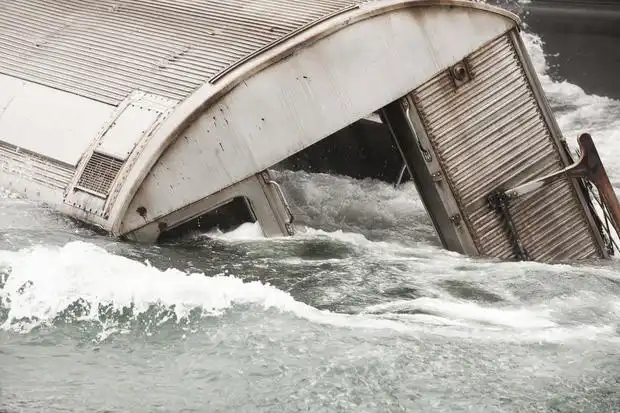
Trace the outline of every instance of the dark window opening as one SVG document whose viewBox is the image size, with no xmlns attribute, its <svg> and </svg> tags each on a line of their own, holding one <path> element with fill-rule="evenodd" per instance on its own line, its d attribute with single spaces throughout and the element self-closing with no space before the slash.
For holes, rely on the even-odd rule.
<svg viewBox="0 0 620 413">
<path fill-rule="evenodd" d="M 217 229 L 224 232 L 233 230 L 245 223 L 253 223 L 257 221 L 252 209 L 248 198 L 241 196 L 232 199 L 226 203 L 214 209 L 188 221 L 175 227 L 162 232 L 159 237 L 158 241 L 169 241 L 193 235 L 193 234 L 210 232 Z"/>
<path fill-rule="evenodd" d="M 324 173 L 348 176 L 357 179 L 372 178 L 391 183 L 403 182 L 410 179 L 408 172 L 403 174 L 402 172 L 404 161 L 392 137 L 388 126 L 379 120 L 377 115 L 370 119 L 361 119 L 283 161 L 277 165 L 275 169 L 301 170 L 313 173 Z"/>
</svg>

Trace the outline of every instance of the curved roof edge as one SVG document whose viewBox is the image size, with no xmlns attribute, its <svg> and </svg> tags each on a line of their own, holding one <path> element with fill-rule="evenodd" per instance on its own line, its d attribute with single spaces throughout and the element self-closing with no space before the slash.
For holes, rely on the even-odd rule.
<svg viewBox="0 0 620 413">
<path fill-rule="evenodd" d="M 309 31 L 312 28 L 320 25 L 325 22 L 333 21 L 336 17 L 348 14 L 357 14 L 349 24 L 384 13 L 403 8 L 412 7 L 431 7 L 435 6 L 460 7 L 474 8 L 501 15 L 515 21 L 516 25 L 520 26 L 521 22 L 518 16 L 504 9 L 484 3 L 480 3 L 467 0 L 401 0 L 383 1 L 372 0 L 354 5 L 331 14 L 302 27 L 298 30 L 287 35 L 228 66 L 211 78 L 208 83 L 215 84 L 224 77 L 262 54 L 267 53 L 279 45 L 287 43 L 290 40 L 300 36 L 301 33 Z M 332 32 L 335 27 L 331 27 L 324 31 L 322 35 L 327 35 Z"/>
<path fill-rule="evenodd" d="M 216 77 L 214 83 L 207 83 L 182 102 L 151 138 L 125 179 L 124 183 L 111 202 L 110 218 L 114 220 L 110 224 L 112 234 L 119 235 L 121 221 L 134 196 L 148 173 L 170 144 L 206 109 L 248 78 L 292 54 L 297 50 L 315 42 L 343 28 L 361 21 L 396 10 L 406 8 L 441 7 L 460 7 L 477 9 L 500 16 L 511 21 L 517 27 L 521 26 L 520 18 L 509 11 L 482 3 L 476 3 L 465 0 L 376 0 L 363 3 L 307 27 L 282 41 L 260 50 L 250 58 L 239 62 L 231 69 Z"/>
</svg>

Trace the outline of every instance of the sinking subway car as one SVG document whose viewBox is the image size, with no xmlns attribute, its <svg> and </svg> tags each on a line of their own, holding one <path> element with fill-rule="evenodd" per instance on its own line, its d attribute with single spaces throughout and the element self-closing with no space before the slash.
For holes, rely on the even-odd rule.
<svg viewBox="0 0 620 413">
<path fill-rule="evenodd" d="M 411 176 L 445 248 L 465 254 L 543 261 L 607 258 L 613 251 L 611 233 L 619 216 L 616 197 L 588 134 L 580 136 L 581 154 L 571 155 L 554 119 L 523 44 L 518 17 L 504 10 L 475 2 L 456 0 L 259 0 L 253 1 L 125 0 L 74 1 L 14 0 L 0 5 L 0 185 L 121 238 L 149 243 L 199 220 L 205 225 L 223 224 L 235 216 L 258 221 L 267 237 L 293 234 L 292 215 L 283 192 L 269 170 L 375 113 L 387 132 L 386 145 L 394 148 L 402 174 Z"/>
</svg>

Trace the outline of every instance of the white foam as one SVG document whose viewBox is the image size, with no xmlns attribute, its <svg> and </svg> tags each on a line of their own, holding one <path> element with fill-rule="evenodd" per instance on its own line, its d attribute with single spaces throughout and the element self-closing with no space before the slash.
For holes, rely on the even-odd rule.
<svg viewBox="0 0 620 413">
<path fill-rule="evenodd" d="M 412 228 L 432 229 L 432 224 L 428 218 L 423 205 L 412 182 L 407 182 L 397 189 L 386 182 L 368 178 L 360 180 L 344 176 L 336 176 L 320 173 L 309 173 L 301 171 L 274 171 L 274 176 L 281 184 L 292 206 L 297 223 L 331 231 L 339 229 L 358 232 L 379 231 L 395 231 Z"/>
<path fill-rule="evenodd" d="M 596 143 L 606 149 L 610 143 L 614 149 L 618 149 L 618 137 L 620 133 L 620 102 L 608 97 L 586 94 L 582 88 L 566 81 L 554 81 L 548 73 L 548 64 L 543 43 L 539 35 L 523 32 L 522 37 L 544 90 L 550 100 L 558 106 L 557 120 L 569 144 L 574 147 L 576 139 L 579 133 L 587 131 L 591 132 Z M 601 156 L 615 167 L 620 161 L 620 156 L 612 156 L 601 149 Z"/>
<path fill-rule="evenodd" d="M 558 326 L 545 312 L 539 311 L 535 312 L 527 309 L 500 308 L 486 307 L 473 302 L 455 301 L 426 297 L 413 300 L 403 300 L 369 307 L 366 311 L 370 313 L 399 312 L 422 312 L 432 316 L 440 317 L 451 320 L 464 321 L 508 327 L 516 329 L 527 330 L 548 328 Z"/>
<path fill-rule="evenodd" d="M 204 236 L 226 242 L 235 243 L 250 241 L 254 242 L 258 241 L 267 242 L 286 242 L 299 240 L 326 239 L 350 245 L 365 250 L 374 255 L 386 254 L 390 256 L 394 254 L 405 254 L 415 251 L 419 253 L 421 250 L 428 249 L 428 254 L 437 253 L 444 253 L 458 258 L 462 255 L 452 252 L 443 250 L 417 242 L 412 242 L 411 245 L 402 245 L 396 242 L 374 241 L 359 233 L 340 230 L 328 231 L 307 226 L 302 225 L 296 226 L 296 231 L 293 237 L 265 237 L 259 223 L 245 223 L 233 230 L 228 232 L 223 232 L 218 229 L 212 231 L 204 234 Z"/>
<path fill-rule="evenodd" d="M 297 301 L 287 293 L 267 284 L 259 282 L 246 282 L 234 276 L 224 275 L 208 277 L 203 274 L 187 274 L 175 269 L 161 271 L 147 264 L 111 254 L 101 248 L 85 242 L 71 242 L 62 247 L 36 247 L 14 252 L 0 251 L 0 266 L 11 268 L 11 273 L 0 293 L 3 302 L 8 304 L 8 318 L 1 328 L 28 333 L 35 326 L 49 324 L 62 312 L 79 299 L 90 304 L 90 312 L 81 319 L 98 321 L 98 305 L 110 306 L 115 310 L 133 307 L 134 314 L 144 313 L 153 303 L 174 309 L 178 318 L 186 317 L 197 307 L 205 315 L 220 315 L 226 310 L 237 304 L 251 304 L 293 313 L 297 316 L 314 322 L 349 327 L 406 329 L 402 324 L 385 320 L 377 320 L 322 311 Z"/>
<path fill-rule="evenodd" d="M 201 308 L 204 312 L 216 314 L 236 303 L 253 303 L 268 307 L 303 311 L 305 305 L 297 302 L 284 292 L 273 287 L 256 282 L 245 283 L 241 279 L 231 276 L 206 277 L 201 274 L 187 274 L 174 269 L 163 271 L 142 263 L 111 254 L 96 246 L 82 242 L 72 242 L 62 247 L 37 247 L 16 252 L 0 252 L 0 262 L 5 266 L 10 266 L 12 271 L 1 293 L 4 299 L 10 300 L 9 319 L 3 327 L 11 327 L 11 320 L 36 319 L 42 322 L 50 321 L 79 298 L 91 304 L 91 313 L 85 318 L 98 319 L 97 308 L 99 304 L 112 305 L 116 310 L 133 305 L 138 312 L 146 311 L 151 304 L 161 304 L 165 306 L 174 306 L 178 317 L 186 317 L 193 308 Z"/>
<path fill-rule="evenodd" d="M 248 241 L 265 240 L 266 238 L 261 227 L 259 221 L 253 223 L 249 222 L 241 224 L 241 225 L 233 230 L 226 232 L 224 232 L 218 229 L 212 231 L 205 234 L 208 237 L 226 241 Z"/>
<path fill-rule="evenodd" d="M 71 242 L 62 247 L 39 246 L 14 252 L 0 251 L 0 267 L 12 269 L 0 293 L 0 298 L 8 312 L 8 319 L 0 328 L 5 330 L 26 333 L 36 326 L 49 325 L 76 301 L 89 303 L 89 311 L 79 319 L 99 322 L 103 330 L 99 338 L 122 331 L 125 326 L 117 324 L 114 320 L 100 318 L 99 305 L 121 312 L 131 307 L 135 318 L 156 304 L 175 312 L 177 319 L 187 317 L 194 311 L 199 310 L 203 316 L 221 316 L 236 306 L 245 304 L 289 313 L 306 321 L 342 328 L 369 329 L 386 329 L 407 335 L 434 334 L 490 340 L 540 340 L 559 341 L 577 338 L 594 339 L 602 335 L 607 339 L 616 337 L 612 326 L 588 326 L 566 327 L 557 325 L 544 310 L 512 309 L 484 307 L 475 303 L 427 298 L 372 307 L 364 313 L 356 315 L 340 314 L 318 309 L 296 300 L 289 294 L 270 285 L 259 282 L 244 282 L 241 278 L 224 274 L 208 277 L 203 274 L 187 274 L 175 269 L 159 270 L 147 264 L 112 254 L 101 248 L 85 242 Z M 400 314 L 408 310 L 419 310 L 427 314 Z"/>
<path fill-rule="evenodd" d="M 340 230 L 331 231 L 327 231 L 310 227 L 300 227 L 298 232 L 296 233 L 296 237 L 300 239 L 317 239 L 324 238 L 352 245 L 360 248 L 377 251 L 376 249 L 387 252 L 402 252 L 411 251 L 411 248 L 391 242 L 375 241 L 370 240 L 362 234 Z"/>
<path fill-rule="evenodd" d="M 616 324 L 602 324 L 598 325 L 584 324 L 566 325 L 552 319 L 553 310 L 538 307 L 534 308 L 500 308 L 483 306 L 472 302 L 425 297 L 413 300 L 403 300 L 371 306 L 364 310 L 366 314 L 381 318 L 406 322 L 412 330 L 459 339 L 471 339 L 496 342 L 551 343 L 566 343 L 578 341 L 593 341 L 620 342 Z"/>
<path fill-rule="evenodd" d="M 523 32 L 522 37 L 544 90 L 550 101 L 558 107 L 556 111 L 556 119 L 569 146 L 574 151 L 578 149 L 577 138 L 580 134 L 585 132 L 590 133 L 596 145 L 610 180 L 614 186 L 617 194 L 620 194 L 620 102 L 610 98 L 585 93 L 583 89 L 566 81 L 554 81 L 548 73 L 548 64 L 542 40 L 539 35 Z M 612 237 L 617 243 L 620 237 L 611 229 Z M 597 211 L 598 215 L 602 218 L 602 211 Z"/>
</svg>

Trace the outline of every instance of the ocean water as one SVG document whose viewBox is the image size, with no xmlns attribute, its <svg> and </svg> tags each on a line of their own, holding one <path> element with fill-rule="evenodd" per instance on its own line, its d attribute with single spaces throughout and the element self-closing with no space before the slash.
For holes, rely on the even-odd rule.
<svg viewBox="0 0 620 413">
<path fill-rule="evenodd" d="M 97 234 L 41 206 L 3 191 L 0 205 L 0 412 L 413 412 L 620 412 L 620 265 L 618 260 L 545 265 L 470 258 L 443 250 L 412 184 L 396 189 L 383 182 L 287 171 L 276 173 L 292 203 L 299 231 L 292 239 L 264 239 L 257 224 L 246 224 L 229 233 L 196 234 L 177 242 L 153 246 L 122 243 Z M 552 80 L 547 74 L 544 46 L 535 34 L 523 33 L 527 46 L 564 134 L 574 147 L 579 132 L 591 132 L 616 190 L 620 194 L 620 101 L 585 94 L 577 85 Z"/>
</svg>

